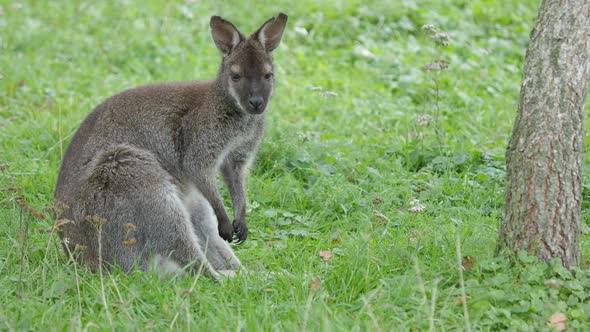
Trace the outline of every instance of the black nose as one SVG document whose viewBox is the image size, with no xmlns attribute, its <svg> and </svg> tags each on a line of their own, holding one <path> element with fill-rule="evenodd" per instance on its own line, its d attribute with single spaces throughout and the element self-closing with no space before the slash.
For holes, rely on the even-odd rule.
<svg viewBox="0 0 590 332">
<path fill-rule="evenodd" d="M 249 102 L 252 107 L 256 110 L 257 110 L 262 106 L 263 102 L 263 98 L 260 96 L 253 96 L 249 98 Z"/>
</svg>

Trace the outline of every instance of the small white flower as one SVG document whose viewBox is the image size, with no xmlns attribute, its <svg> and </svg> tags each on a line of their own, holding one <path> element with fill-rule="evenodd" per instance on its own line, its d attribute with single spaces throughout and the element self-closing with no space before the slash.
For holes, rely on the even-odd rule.
<svg viewBox="0 0 590 332">
<path fill-rule="evenodd" d="M 296 33 L 303 36 L 308 36 L 309 32 L 308 31 L 305 27 L 297 26 L 294 29 L 295 33 Z"/>
<path fill-rule="evenodd" d="M 260 207 L 260 204 L 258 202 L 254 201 L 251 202 L 251 203 L 247 205 L 246 212 L 249 213 L 253 210 L 254 210 Z"/>
<path fill-rule="evenodd" d="M 359 45 L 356 45 L 353 50 L 353 54 L 357 56 L 369 59 L 375 59 L 376 57 L 372 52 L 363 46 Z"/>
<path fill-rule="evenodd" d="M 436 27 L 432 24 L 427 24 L 423 26 L 422 25 L 422 30 L 427 31 L 433 33 L 437 32 L 436 31 Z"/>
<path fill-rule="evenodd" d="M 389 222 L 391 222 L 391 220 L 380 211 L 378 210 L 374 210 L 373 212 L 375 216 L 378 220 Z"/>
<path fill-rule="evenodd" d="M 325 98 L 336 97 L 338 96 L 338 93 L 331 91 L 325 91 L 321 92 L 318 92 L 318 95 Z"/>
<path fill-rule="evenodd" d="M 426 114 L 421 115 L 417 116 L 415 120 L 418 125 L 422 126 L 426 126 L 430 125 L 433 121 L 433 119 L 430 115 Z"/>
<path fill-rule="evenodd" d="M 447 46 L 449 44 L 451 37 L 449 33 L 445 32 L 436 32 L 432 38 L 443 46 Z"/>
<path fill-rule="evenodd" d="M 414 198 L 409 203 L 411 207 L 407 210 L 410 212 L 418 213 L 423 212 L 426 210 L 426 206 L 422 204 L 421 204 L 419 200 Z"/>
</svg>

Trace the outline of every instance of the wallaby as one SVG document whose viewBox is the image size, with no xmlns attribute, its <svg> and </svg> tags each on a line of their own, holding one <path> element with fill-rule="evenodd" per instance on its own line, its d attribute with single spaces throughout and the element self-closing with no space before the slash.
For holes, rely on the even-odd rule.
<svg viewBox="0 0 590 332">
<path fill-rule="evenodd" d="M 223 56 L 216 80 L 169 83 L 145 86 L 131 89 L 109 98 L 92 111 L 77 130 L 65 154 L 56 186 L 55 197 L 65 207 L 62 218 L 71 221 L 62 226 L 61 236 L 68 254 L 83 248 L 77 257 L 94 271 L 100 266 L 99 249 L 104 266 L 118 265 L 126 272 L 136 265 L 145 270 L 152 269 L 154 259 L 191 268 L 194 273 L 200 269 L 207 275 L 217 279 L 221 270 L 237 270 L 242 265 L 226 241 L 244 242 L 248 233 L 245 217 L 246 209 L 246 176 L 264 132 L 266 110 L 274 91 L 273 52 L 279 45 L 287 22 L 287 15 L 281 13 L 264 24 L 247 39 L 232 23 L 214 15 L 210 21 L 212 38 Z M 235 220 L 231 223 L 216 185 L 217 173 L 222 174 L 232 201 Z"/>
</svg>

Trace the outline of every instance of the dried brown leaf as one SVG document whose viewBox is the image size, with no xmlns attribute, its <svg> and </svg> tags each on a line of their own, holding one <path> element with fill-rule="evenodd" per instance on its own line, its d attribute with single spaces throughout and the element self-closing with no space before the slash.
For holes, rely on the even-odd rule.
<svg viewBox="0 0 590 332">
<path fill-rule="evenodd" d="M 547 324 L 551 327 L 558 331 L 563 331 L 567 329 L 567 323 L 566 325 L 567 318 L 564 313 L 559 312 L 555 312 L 549 319 Z"/>
<path fill-rule="evenodd" d="M 310 287 L 311 291 L 317 291 L 321 285 L 321 281 L 318 277 L 311 282 Z"/>
<path fill-rule="evenodd" d="M 336 233 L 332 238 L 330 242 L 333 245 L 335 245 L 341 242 L 342 238 L 340 234 L 341 233 Z"/>
<path fill-rule="evenodd" d="M 33 208 L 29 208 L 29 213 L 34 217 L 38 219 L 47 219 L 47 215 Z"/>
<path fill-rule="evenodd" d="M 45 214 L 31 207 L 26 201 L 23 196 L 20 195 L 15 198 L 15 201 L 22 211 L 26 211 L 30 213 L 33 217 L 40 219 L 46 219 L 47 217 Z"/>
<path fill-rule="evenodd" d="M 66 219 L 58 219 L 52 227 L 46 228 L 39 228 L 39 230 L 37 231 L 44 233 L 49 233 L 60 232 L 61 230 L 61 226 L 62 226 L 68 223 L 73 223 L 73 221 Z"/>
<path fill-rule="evenodd" d="M 96 227 L 100 227 L 105 224 L 106 224 L 107 220 L 103 218 L 98 215 L 93 215 L 91 216 L 87 216 L 85 217 L 85 221 L 86 221 L 96 226 Z"/>
<path fill-rule="evenodd" d="M 129 249 L 136 245 L 137 241 L 135 238 L 130 238 L 130 239 L 123 241 L 123 244 Z"/>
<path fill-rule="evenodd" d="M 462 260 L 462 266 L 464 270 L 464 271 L 468 271 L 472 269 L 475 264 L 475 262 L 472 256 L 464 256 Z"/>
<path fill-rule="evenodd" d="M 136 231 L 137 227 L 137 226 L 131 223 L 126 223 L 124 226 L 127 231 L 128 232 L 132 232 Z"/>
<path fill-rule="evenodd" d="M 378 197 L 376 197 L 372 199 L 372 203 L 376 205 L 382 204 L 384 202 L 382 198 Z"/>
<path fill-rule="evenodd" d="M 58 203 L 59 204 L 57 204 L 53 206 L 44 207 L 42 210 L 46 212 L 57 213 L 62 213 L 64 210 L 64 206 Z"/>
<path fill-rule="evenodd" d="M 23 190 L 23 188 L 22 187 L 14 186 L 10 186 L 12 187 L 0 188 L 0 192 L 19 192 Z"/>
<path fill-rule="evenodd" d="M 326 261 L 330 260 L 333 256 L 332 252 L 328 250 L 324 250 L 319 252 L 319 256 L 325 261 Z"/>
</svg>

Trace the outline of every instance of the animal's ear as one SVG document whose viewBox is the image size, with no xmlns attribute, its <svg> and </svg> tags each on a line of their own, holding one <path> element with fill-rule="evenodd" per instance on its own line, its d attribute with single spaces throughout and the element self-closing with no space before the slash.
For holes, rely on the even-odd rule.
<svg viewBox="0 0 590 332">
<path fill-rule="evenodd" d="M 257 40 L 263 45 L 267 52 L 271 52 L 278 47 L 288 20 L 288 16 L 283 13 L 279 13 L 279 15 L 270 19 L 263 24 L 260 29 L 253 34 L 252 37 Z"/>
<path fill-rule="evenodd" d="M 218 16 L 212 16 L 210 22 L 211 31 L 212 37 L 217 47 L 222 53 L 225 56 L 229 54 L 244 38 L 243 36 L 232 23 Z"/>
</svg>

